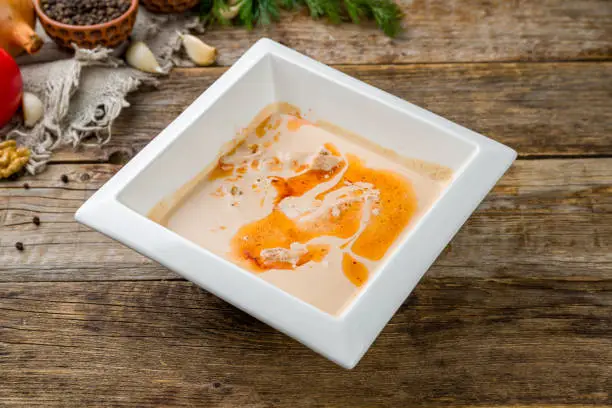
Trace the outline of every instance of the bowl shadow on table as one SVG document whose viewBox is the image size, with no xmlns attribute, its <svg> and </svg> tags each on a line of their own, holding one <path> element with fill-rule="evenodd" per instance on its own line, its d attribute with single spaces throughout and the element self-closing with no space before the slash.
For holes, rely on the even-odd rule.
<svg viewBox="0 0 612 408">
<path fill-rule="evenodd" d="M 205 406 L 233 402 L 240 406 L 289 406 L 298 397 L 305 406 L 403 406 L 453 397 L 455 402 L 470 403 L 504 401 L 544 401 L 555 396 L 560 402 L 578 386 L 600 393 L 602 384 L 585 380 L 598 373 L 597 366 L 578 364 L 594 357 L 583 341 L 601 338 L 601 332 L 595 327 L 577 337 L 567 331 L 574 320 L 572 315 L 587 307 L 590 295 L 579 291 L 583 283 L 547 281 L 516 283 L 498 274 L 493 280 L 448 275 L 441 266 L 434 266 L 393 318 L 355 369 L 345 370 L 272 328 L 189 282 L 177 279 L 162 281 L 114 281 L 48 285 L 44 293 L 55 300 L 47 311 L 55 315 L 28 313 L 28 327 L 37 329 L 38 342 L 56 344 L 63 347 L 33 347 L 23 351 L 12 346 L 7 349 L 22 367 L 56 367 L 62 370 L 46 373 L 48 383 L 65 382 L 84 389 L 96 383 L 96 395 L 109 403 L 120 397 L 134 399 L 133 392 L 160 405 L 183 405 L 191 398 L 198 398 Z M 576 304 L 584 304 L 579 311 L 567 304 L 569 290 L 576 294 Z M 604 310 L 590 308 L 586 311 L 599 316 Z M 10 331 L 10 336 L 26 336 L 23 331 Z M 555 376 L 549 375 L 551 365 L 557 371 Z M 31 294 L 18 295 L 27 299 Z"/>
<path fill-rule="evenodd" d="M 229 363 L 240 355 L 244 364 L 268 366 L 272 364 L 280 371 L 300 371 L 304 365 L 338 373 L 347 373 L 370 369 L 379 364 L 375 358 L 368 358 L 369 354 L 377 355 L 376 345 L 353 371 L 345 370 L 282 333 L 188 281 L 170 280 L 151 285 L 147 292 L 127 302 L 119 313 L 126 314 L 121 320 L 136 318 L 145 323 L 150 328 L 138 327 L 135 332 L 131 327 L 125 327 L 127 336 L 158 338 L 160 350 L 164 347 L 190 347 L 203 349 L 204 354 L 214 353 L 216 357 Z M 101 293 L 91 293 L 87 299 L 96 303 L 116 302 L 116 294 L 112 299 Z M 413 294 L 399 311 L 403 315 L 416 313 L 410 307 L 417 302 L 417 294 Z M 410 319 L 402 318 L 402 336 L 412 337 Z M 85 330 L 100 332 L 100 328 L 85 323 Z M 384 338 L 388 332 L 393 336 L 398 334 L 396 328 L 383 331 Z M 386 369 L 402 362 L 393 363 L 390 367 L 385 360 Z M 116 330 L 121 330 L 121 323 L 116 323 Z M 97 316 L 88 316 L 95 321 Z"/>
<path fill-rule="evenodd" d="M 361 387 L 354 396 L 369 394 L 375 402 L 379 398 L 391 398 L 396 401 L 409 401 L 434 400 L 450 393 L 459 395 L 470 390 L 474 391 L 483 386 L 481 374 L 466 375 L 467 366 L 478 364 L 474 361 L 459 364 L 459 355 L 469 342 L 475 348 L 479 347 L 478 336 L 485 336 L 481 346 L 486 347 L 492 337 L 486 335 L 488 328 L 472 332 L 478 319 L 462 316 L 450 306 L 456 300 L 463 309 L 472 300 L 485 295 L 466 290 L 466 284 L 454 284 L 450 290 L 436 279 L 425 278 L 404 303 L 359 364 L 352 370 L 346 370 L 325 359 L 292 339 L 189 282 L 179 282 L 187 287 L 187 297 L 191 299 L 189 308 L 181 310 L 164 329 L 178 337 L 177 341 L 167 342 L 165 355 L 173 346 L 192 350 L 190 365 L 183 363 L 171 368 L 189 377 L 195 367 L 211 376 L 211 383 L 218 382 L 223 388 L 247 383 L 259 390 L 268 388 L 267 383 L 281 381 L 286 391 L 305 395 L 313 392 L 326 393 L 333 400 L 355 387 Z M 382 384 L 402 386 L 402 389 L 385 389 Z M 161 293 L 152 293 L 151 297 L 163 296 L 163 288 Z M 250 378 L 255 373 L 260 378 Z"/>
<path fill-rule="evenodd" d="M 427 346 L 427 342 L 419 337 L 429 331 L 420 320 L 418 306 L 418 289 L 411 295 L 398 312 L 397 318 L 391 319 L 391 325 L 382 332 L 381 341 L 377 341 L 358 366 L 352 370 L 346 370 L 310 350 L 291 338 L 188 281 L 169 281 L 157 286 L 146 294 L 144 314 L 144 319 L 157 323 L 160 332 L 173 333 L 171 337 L 161 336 L 160 340 L 168 339 L 167 346 L 181 346 L 202 348 L 205 354 L 214 353 L 217 358 L 224 360 L 229 364 L 239 355 L 244 364 L 266 367 L 275 366 L 275 371 L 281 371 L 290 376 L 292 372 L 299 372 L 306 366 L 314 370 L 318 369 L 339 374 L 380 369 L 390 370 L 400 365 L 405 365 L 407 361 L 403 361 L 376 358 L 379 353 L 388 353 L 389 342 L 398 336 L 402 337 L 403 348 L 407 343 L 412 344 L 415 355 L 422 354 L 422 348 Z M 404 348 L 402 352 L 402 359 L 416 361 L 418 358 L 410 358 L 409 350 Z M 160 314 L 166 316 L 160 320 Z"/>
<path fill-rule="evenodd" d="M 140 321 L 139 325 L 112 322 L 110 326 L 123 331 L 119 352 L 114 356 L 104 356 L 109 366 L 116 364 L 128 365 L 130 374 L 129 380 L 131 384 L 153 381 L 157 378 L 180 378 L 179 383 L 170 382 L 156 385 L 151 391 L 153 396 L 165 404 L 187 397 L 211 399 L 211 403 L 219 398 L 226 402 L 257 392 L 256 400 L 267 400 L 268 396 L 279 397 L 268 388 L 283 385 L 288 395 L 306 397 L 310 394 L 321 395 L 325 392 L 332 401 L 337 401 L 353 387 L 362 387 L 358 393 L 366 392 L 379 398 L 398 396 L 397 391 L 380 389 L 380 384 L 393 373 L 409 371 L 417 372 L 422 361 L 423 348 L 427 343 L 414 338 L 410 323 L 414 316 L 411 306 L 419 302 L 413 294 L 402 309 L 402 327 L 394 326 L 384 330 L 381 342 L 377 341 L 358 366 L 352 370 L 346 370 L 310 350 L 296 341 L 193 284 L 182 280 L 155 282 L 139 299 L 128 297 L 116 320 Z M 114 302 L 95 292 L 88 301 L 104 304 Z M 84 329 L 95 335 L 104 331 L 96 324 L 85 322 Z M 422 380 L 412 375 L 401 380 L 408 381 L 411 389 L 417 389 Z M 132 375 L 141 372 L 144 366 L 148 370 L 141 379 Z M 117 346 L 104 342 L 101 347 L 113 349 Z M 368 377 L 373 381 L 372 385 L 364 383 Z M 96 321 L 100 317 L 90 316 L 89 320 Z M 275 403 L 290 402 L 282 398 Z M 226 393 L 222 397 L 215 393 Z M 306 406 L 320 406 L 314 403 Z"/>
</svg>

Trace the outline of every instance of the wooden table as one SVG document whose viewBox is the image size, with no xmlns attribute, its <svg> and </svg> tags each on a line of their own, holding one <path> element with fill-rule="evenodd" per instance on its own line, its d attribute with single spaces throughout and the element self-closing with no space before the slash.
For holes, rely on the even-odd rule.
<svg viewBox="0 0 612 408">
<path fill-rule="evenodd" d="M 112 142 L 102 148 L 58 153 L 46 173 L 0 184 L 0 406 L 91 407 L 96 406 L 307 407 L 556 406 L 612 404 L 612 2 L 608 0 L 403 0 L 407 29 L 401 38 L 389 40 L 370 27 L 332 26 L 301 16 L 290 17 L 274 28 L 248 32 L 241 29 L 217 29 L 204 37 L 220 50 L 220 68 L 176 69 L 157 91 L 136 93 L 115 127 Z M 267 35 L 369 83 L 509 145 L 519 151 L 519 160 L 471 217 L 379 337 L 357 368 L 347 372 L 301 345 L 129 249 L 74 222 L 73 212 L 129 158 L 166 126 L 258 38 Z M 26 246 L 22 252 L 15 250 L 17 240 Z M 31 223 L 34 216 L 40 217 L 40 227 Z"/>
</svg>

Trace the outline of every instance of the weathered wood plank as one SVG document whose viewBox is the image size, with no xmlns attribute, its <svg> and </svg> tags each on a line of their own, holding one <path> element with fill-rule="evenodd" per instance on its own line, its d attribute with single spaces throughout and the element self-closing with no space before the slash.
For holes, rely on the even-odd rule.
<svg viewBox="0 0 612 408">
<path fill-rule="evenodd" d="M 367 66 L 355 67 L 343 66 L 339 68 L 349 74 L 515 148 L 521 156 L 539 155 L 612 155 L 612 62 L 611 63 L 447 64 L 400 66 Z M 224 68 L 176 69 L 169 78 L 162 81 L 161 88 L 154 92 L 140 92 L 130 97 L 131 107 L 125 110 L 115 124 L 113 141 L 102 148 L 84 149 L 78 152 L 68 150 L 54 155 L 55 162 L 82 160 L 106 161 L 115 151 L 129 157 L 139 150 L 180 114 L 193 100 L 224 72 Z"/>
<path fill-rule="evenodd" d="M 315 24 L 305 13 L 285 17 L 276 26 L 247 31 L 242 28 L 217 28 L 206 33 L 202 39 L 218 47 L 220 54 L 218 62 L 223 65 L 231 65 L 258 39 L 265 36 L 279 41 L 328 64 L 393 64 L 438 62 L 510 61 L 608 59 L 612 56 L 612 4 L 606 0 L 585 0 L 579 1 L 547 0 L 535 1 L 511 0 L 400 0 L 400 4 L 406 15 L 404 22 L 405 31 L 398 39 L 390 40 L 371 25 L 365 26 L 344 25 L 334 26 L 321 21 Z"/>
<path fill-rule="evenodd" d="M 559 159 L 518 161 L 473 215 L 429 273 L 435 277 L 468 276 L 489 278 L 544 276 L 549 278 L 578 279 L 609 277 L 612 269 L 612 158 L 575 160 Z M 73 215 L 77 208 L 120 167 L 113 165 L 53 165 L 45 172 L 38 176 L 0 184 L 0 281 L 110 280 L 141 279 L 174 279 L 176 275 L 146 258 L 98 233 L 74 222 Z M 17 241 L 24 242 L 25 250 L 19 253 L 14 246 Z M 32 223 L 32 216 L 39 216 L 42 224 L 38 227 Z M 65 185 L 60 178 L 65 173 L 71 181 Z M 26 181 L 30 189 L 22 188 Z"/>
<path fill-rule="evenodd" d="M 187 282 L 120 282 L 0 283 L 0 404 L 4 406 L 110 406 L 305 407 L 366 407 L 497 405 L 553 406 L 557 404 L 610 404 L 612 384 L 612 280 L 590 281 L 524 280 L 519 279 L 426 278 L 396 315 L 355 370 L 348 372 L 321 358 L 294 341 Z"/>
</svg>

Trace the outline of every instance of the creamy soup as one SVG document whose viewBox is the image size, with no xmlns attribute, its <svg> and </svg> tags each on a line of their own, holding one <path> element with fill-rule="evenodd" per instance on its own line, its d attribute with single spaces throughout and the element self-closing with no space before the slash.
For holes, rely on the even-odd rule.
<svg viewBox="0 0 612 408">
<path fill-rule="evenodd" d="M 303 118 L 297 109 L 285 104 L 278 104 L 266 108 L 236 140 L 233 147 L 197 177 L 151 211 L 150 218 L 206 249 L 232 262 L 298 298 L 330 314 L 338 314 L 350 303 L 401 239 L 403 234 L 429 209 L 452 176 L 451 169 L 434 164 L 402 158 L 327 123 L 313 123 Z"/>
</svg>

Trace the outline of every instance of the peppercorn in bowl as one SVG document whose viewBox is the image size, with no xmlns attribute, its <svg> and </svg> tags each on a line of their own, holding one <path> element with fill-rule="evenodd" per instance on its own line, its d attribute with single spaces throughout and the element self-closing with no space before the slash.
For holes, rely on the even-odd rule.
<svg viewBox="0 0 612 408">
<path fill-rule="evenodd" d="M 45 31 L 60 47 L 72 49 L 72 43 L 82 48 L 93 48 L 100 46 L 111 48 L 115 47 L 127 40 L 133 29 L 136 19 L 138 7 L 138 0 L 34 0 L 36 12 Z"/>
</svg>

